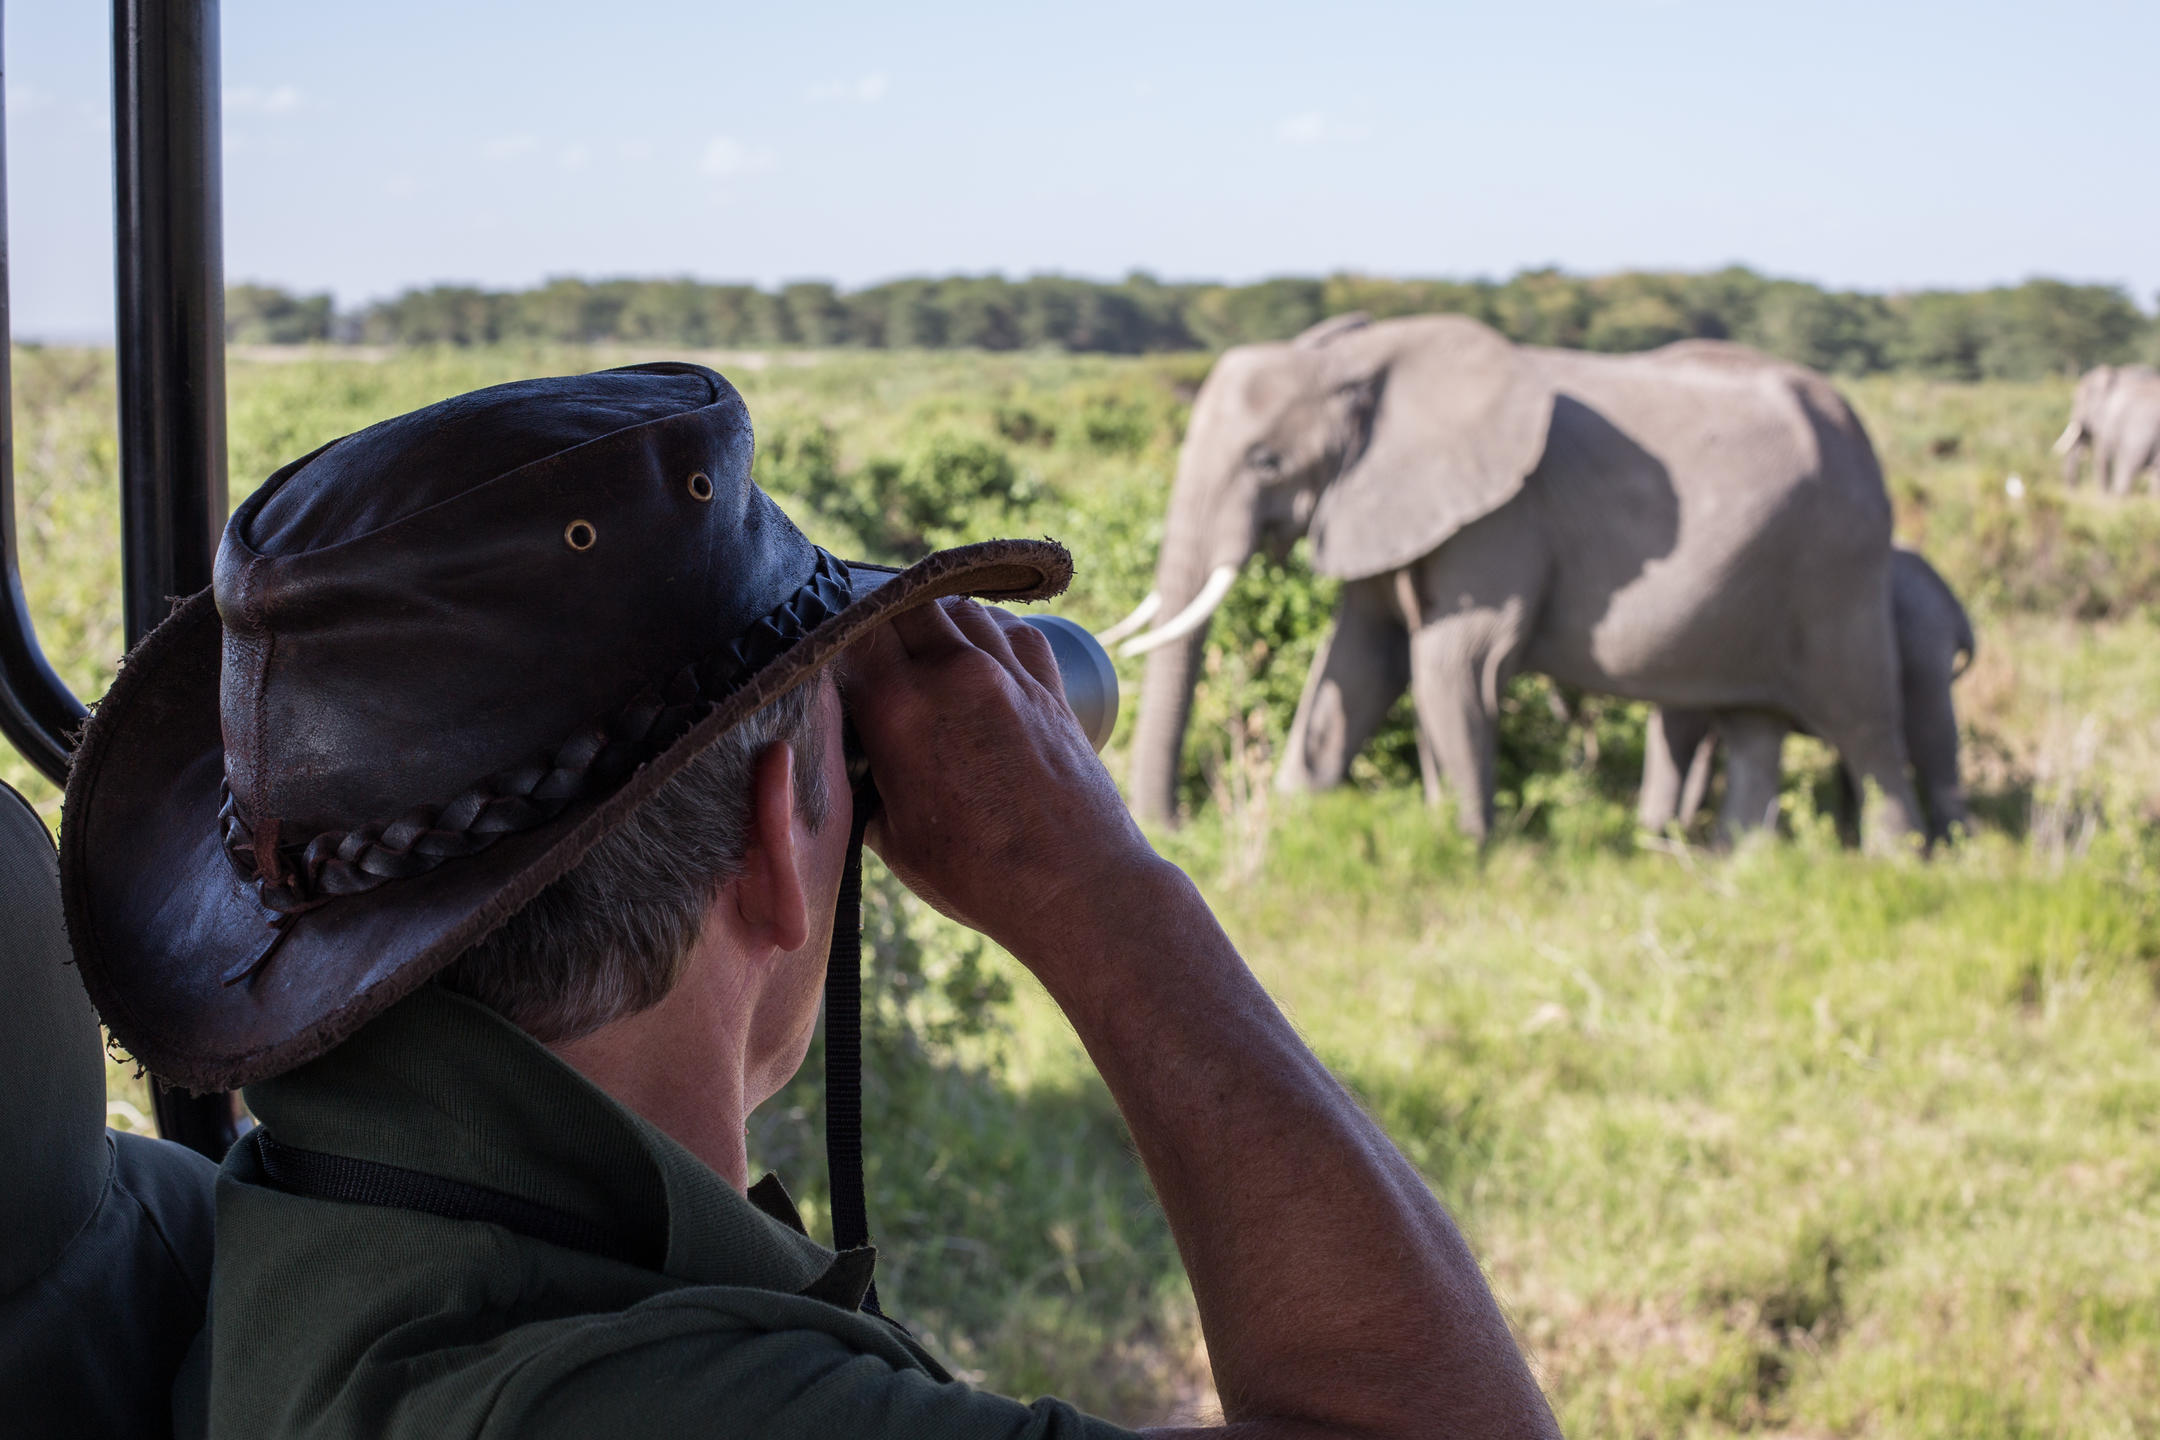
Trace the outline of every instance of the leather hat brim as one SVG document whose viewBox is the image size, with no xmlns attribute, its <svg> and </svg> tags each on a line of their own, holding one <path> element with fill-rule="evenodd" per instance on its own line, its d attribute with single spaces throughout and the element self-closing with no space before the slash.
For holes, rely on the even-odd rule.
<svg viewBox="0 0 2160 1440">
<path fill-rule="evenodd" d="M 853 601 L 772 662 L 614 792 L 420 875 L 324 904 L 293 922 L 269 963 L 247 971 L 274 937 L 264 908 L 224 854 L 219 827 L 224 760 L 220 715 L 222 628 L 210 591 L 192 596 L 132 651 L 86 727 L 67 784 L 60 848 L 66 920 L 82 980 L 115 1039 L 152 1074 L 195 1091 L 231 1089 L 284 1071 L 327 1050 L 411 991 L 529 902 L 709 744 L 835 660 L 852 642 L 906 610 L 943 597 L 970 595 L 993 601 L 1033 601 L 1061 594 L 1072 576 L 1070 555 L 1053 541 L 999 540 L 945 550 L 901 571 L 851 566 Z"/>
</svg>

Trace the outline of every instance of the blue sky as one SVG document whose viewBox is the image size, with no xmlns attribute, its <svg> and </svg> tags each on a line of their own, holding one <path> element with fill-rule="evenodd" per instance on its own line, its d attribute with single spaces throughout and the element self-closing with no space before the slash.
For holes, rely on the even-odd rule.
<svg viewBox="0 0 2160 1440">
<path fill-rule="evenodd" d="M 1502 276 L 1526 265 L 1708 267 L 1732 261 L 1848 287 L 1976 286 L 2042 274 L 2126 284 L 2148 309 L 2160 280 L 2160 5 L 2059 0 L 2052 4 L 1755 3 L 1747 0 L 1552 0 L 1548 3 L 1237 5 L 737 5 L 658 0 L 303 4 L 224 0 L 227 277 L 334 291 L 344 306 L 434 280 L 524 285 L 558 273 L 866 282 L 901 274 L 985 270 L 1239 278 L 1348 269 L 1397 274 Z M 83 336 L 111 329 L 108 6 L 88 0 L 7 6 L 8 155 L 15 325 L 22 335 Z"/>
</svg>

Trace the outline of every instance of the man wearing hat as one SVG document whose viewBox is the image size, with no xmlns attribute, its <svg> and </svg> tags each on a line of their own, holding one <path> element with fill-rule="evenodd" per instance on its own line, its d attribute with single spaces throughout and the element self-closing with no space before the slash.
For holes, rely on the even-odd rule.
<svg viewBox="0 0 2160 1440">
<path fill-rule="evenodd" d="M 966 598 L 1033 601 L 1063 590 L 1071 561 L 1053 542 L 995 541 L 942 552 L 898 573 L 844 563 L 811 545 L 749 478 L 753 433 L 740 396 L 709 369 L 663 364 L 494 387 L 373 426 L 280 469 L 232 516 L 210 591 L 188 599 L 132 653 L 86 731 L 68 786 L 62 860 L 69 927 L 84 979 L 115 1037 L 158 1077 L 200 1090 L 242 1087 L 259 1122 L 224 1163 L 211 1310 L 211 1435 L 1078 1436 L 1123 1433 L 1054 1399 L 1026 1405 L 958 1383 L 874 1302 L 873 1250 L 847 1233 L 836 1251 L 808 1238 L 776 1180 L 749 1184 L 743 1119 L 800 1066 L 818 1015 L 829 945 L 863 836 L 920 896 L 1003 945 L 1045 985 L 1082 1037 L 1127 1119 L 1190 1273 L 1226 1418 L 1252 1437 L 1553 1433 L 1549 1414 L 1461 1238 L 1414 1171 L 1310 1053 L 1248 972 L 1185 876 L 1151 852 L 1065 704 L 1042 636 Z M 850 790 L 853 743 L 875 786 Z"/>
</svg>

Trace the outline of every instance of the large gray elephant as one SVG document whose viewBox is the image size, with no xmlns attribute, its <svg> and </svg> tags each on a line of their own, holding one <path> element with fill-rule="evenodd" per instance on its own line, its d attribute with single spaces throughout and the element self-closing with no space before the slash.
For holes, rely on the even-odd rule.
<svg viewBox="0 0 2160 1440">
<path fill-rule="evenodd" d="M 1952 588 L 1920 554 L 1900 547 L 1891 555 L 1891 594 L 1905 740 L 1931 842 L 1952 840 L 1969 826 L 1969 811 L 1960 775 L 1958 726 L 1951 689 L 1977 653 L 1970 618 Z M 1650 713 L 1639 807 L 1640 823 L 1654 831 L 1672 822 L 1689 823 L 1701 805 L 1721 740 L 1727 752 L 1727 782 L 1719 817 L 1720 829 L 1729 835 L 1769 820 L 1781 790 L 1781 750 L 1790 722 L 1775 713 L 1753 711 L 1724 714 L 1659 707 Z M 1841 785 L 1840 810 L 1854 804 L 1850 783 Z M 1855 822 L 1841 813 L 1841 830 Z"/>
<path fill-rule="evenodd" d="M 2155 487 L 2160 489 L 2160 372 L 2143 365 L 2095 367 L 2082 377 L 2075 391 L 2071 419 L 2054 446 L 2055 453 L 2063 458 L 2063 482 L 2073 486 L 2079 479 L 2081 458 L 2089 451 L 2096 480 L 2112 495 L 2127 495 L 2140 471 L 2153 470 Z"/>
<path fill-rule="evenodd" d="M 1482 838 L 1491 825 L 1498 702 L 1510 676 L 1527 668 L 1588 690 L 1701 709 L 1777 711 L 1806 723 L 1890 799 L 1889 832 L 1916 831 L 1922 821 L 1906 772 L 1888 591 L 1891 511 L 1872 447 L 1854 413 L 1823 378 L 1734 345 L 1691 341 L 1631 357 L 1520 347 L 1468 318 L 1429 317 L 1372 323 L 1342 316 L 1290 342 L 1236 347 L 1220 357 L 1197 396 L 1172 492 L 1154 592 L 1116 634 L 1163 613 L 1172 617 L 1124 647 L 1148 654 L 1133 748 L 1131 798 L 1142 817 L 1168 819 L 1207 622 L 1245 562 L 1263 545 L 1280 553 L 1309 533 L 1313 568 L 1346 583 L 1335 625 L 1314 662 L 1277 777 L 1287 790 L 1336 784 L 1407 684 L 1413 694 L 1431 798 L 1444 778 L 1466 832 Z"/>
</svg>

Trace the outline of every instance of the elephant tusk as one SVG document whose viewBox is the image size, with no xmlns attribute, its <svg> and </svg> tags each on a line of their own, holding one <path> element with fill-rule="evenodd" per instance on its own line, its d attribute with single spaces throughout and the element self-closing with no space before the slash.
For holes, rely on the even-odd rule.
<svg viewBox="0 0 2160 1440">
<path fill-rule="evenodd" d="M 2061 456 L 2067 455 L 2075 448 L 2082 438 L 2082 428 L 2077 421 L 2072 421 L 2057 439 L 2052 448 L 2054 454 Z"/>
<path fill-rule="evenodd" d="M 1142 628 L 1161 608 L 1161 597 L 1159 592 L 1151 590 L 1127 617 L 1095 636 L 1099 643 L 1106 647 L 1113 645 Z"/>
<path fill-rule="evenodd" d="M 1205 625 L 1236 579 L 1238 567 L 1222 564 L 1211 572 L 1199 594 L 1171 620 L 1154 630 L 1125 642 L 1119 653 L 1128 657 L 1141 655 L 1191 634 Z"/>
</svg>

